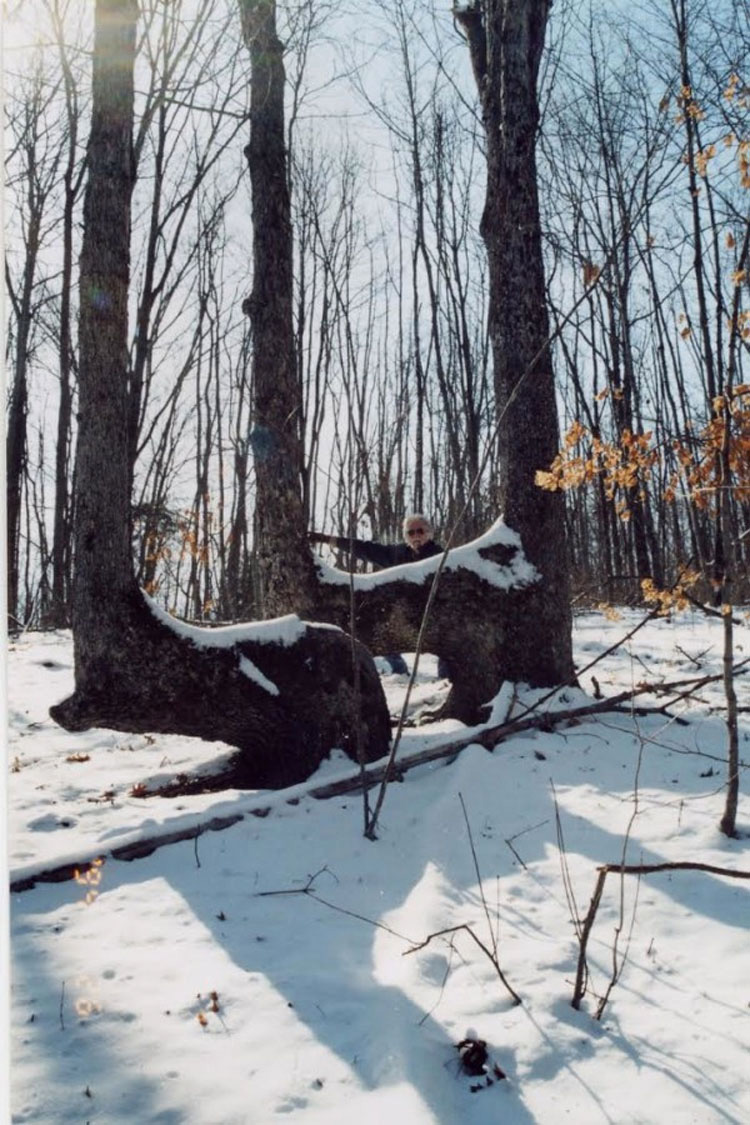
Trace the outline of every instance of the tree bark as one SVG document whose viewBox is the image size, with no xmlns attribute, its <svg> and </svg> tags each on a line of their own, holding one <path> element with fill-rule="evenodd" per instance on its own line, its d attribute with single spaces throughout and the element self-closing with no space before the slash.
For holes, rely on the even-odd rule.
<svg viewBox="0 0 750 1125">
<path fill-rule="evenodd" d="M 7 604 L 10 628 L 17 627 L 16 614 L 20 613 L 20 563 L 23 490 L 27 467 L 28 442 L 27 427 L 29 358 L 32 345 L 33 300 L 46 195 L 38 183 L 37 131 L 40 126 L 34 115 L 38 108 L 36 96 L 31 108 L 32 119 L 27 124 L 28 133 L 23 147 L 26 153 L 27 198 L 29 207 L 28 226 L 25 237 L 25 256 L 22 282 L 19 294 L 14 297 L 6 259 L 6 277 L 16 319 L 15 357 L 8 407 L 6 434 L 6 452 Z"/>
<path fill-rule="evenodd" d="M 84 199 L 84 224 L 80 264 L 79 362 L 79 409 L 76 459 L 75 568 L 73 591 L 73 619 L 76 684 L 79 691 L 116 691 L 119 668 L 111 653 L 112 638 L 118 635 L 122 600 L 133 590 L 129 473 L 122 471 L 128 464 L 128 301 L 130 258 L 130 202 L 135 179 L 132 149 L 133 125 L 133 77 L 137 7 L 135 0 L 96 0 L 93 63 L 91 129 L 87 149 L 88 177 Z"/>
<path fill-rule="evenodd" d="M 549 467 L 559 448 L 559 435 L 543 265 L 535 155 L 539 113 L 536 85 L 551 0 L 475 0 L 453 14 L 466 35 L 481 105 L 487 148 L 487 193 L 480 229 L 487 249 L 489 273 L 489 329 L 493 358 L 500 450 L 500 506 L 508 525 L 520 534 L 527 557 L 541 574 L 541 580 L 527 595 L 522 619 L 508 622 L 505 660 L 515 671 L 514 678 L 539 683 L 569 682 L 573 677 L 568 563 L 563 496 L 536 487 L 535 471 Z"/>
<path fill-rule="evenodd" d="M 47 620 L 52 627 L 61 628 L 70 625 L 70 596 L 72 569 L 70 458 L 73 400 L 74 350 L 72 335 L 72 292 L 74 272 L 73 240 L 76 204 L 85 170 L 78 161 L 78 134 L 80 119 L 78 93 L 63 41 L 62 28 L 58 27 L 58 47 L 64 79 L 67 121 L 69 137 L 66 166 L 63 176 L 64 201 L 63 205 L 62 258 L 58 360 L 60 385 L 55 462 L 55 489 L 52 558 L 52 601 Z"/>
<path fill-rule="evenodd" d="M 296 364 L 293 313 L 292 233 L 284 120 L 285 75 L 282 44 L 277 35 L 275 0 L 239 0 L 243 36 L 251 58 L 251 138 L 245 152 L 251 176 L 254 271 L 252 293 L 243 303 L 243 311 L 251 318 L 255 415 L 250 439 L 256 467 L 255 535 L 262 613 L 271 617 L 294 610 L 305 616 L 315 601 L 315 574 L 306 539 L 306 518 L 303 506 L 303 452 L 301 395 Z"/>
</svg>

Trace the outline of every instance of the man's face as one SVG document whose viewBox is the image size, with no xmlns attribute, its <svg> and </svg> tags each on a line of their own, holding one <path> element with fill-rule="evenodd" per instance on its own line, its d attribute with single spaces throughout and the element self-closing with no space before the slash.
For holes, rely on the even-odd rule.
<svg viewBox="0 0 750 1125">
<path fill-rule="evenodd" d="M 405 540 L 411 549 L 416 552 L 429 540 L 431 532 L 430 528 L 421 519 L 408 522 L 404 531 L 404 536 Z"/>
</svg>

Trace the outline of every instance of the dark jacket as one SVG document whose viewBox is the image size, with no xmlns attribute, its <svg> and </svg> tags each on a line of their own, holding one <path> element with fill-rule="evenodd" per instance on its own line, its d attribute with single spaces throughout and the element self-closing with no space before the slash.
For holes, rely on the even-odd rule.
<svg viewBox="0 0 750 1125">
<path fill-rule="evenodd" d="M 356 558 L 372 563 L 379 567 L 386 568 L 422 560 L 443 553 L 443 547 L 431 539 L 426 542 L 415 552 L 406 543 L 392 544 L 384 544 L 377 542 L 356 539 L 352 540 L 346 537 L 331 537 L 330 543 L 343 550 L 351 550 Z"/>
</svg>

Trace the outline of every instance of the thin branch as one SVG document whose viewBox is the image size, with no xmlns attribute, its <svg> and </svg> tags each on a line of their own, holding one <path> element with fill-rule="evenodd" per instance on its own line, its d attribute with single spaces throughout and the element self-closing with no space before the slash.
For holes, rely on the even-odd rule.
<svg viewBox="0 0 750 1125">
<path fill-rule="evenodd" d="M 491 934 L 493 942 L 493 956 L 497 961 L 497 939 L 494 932 L 486 899 L 475 846 L 466 808 L 462 793 L 460 791 L 458 795 L 460 801 L 465 822 L 481 899 L 490 934 Z"/>
<path fill-rule="evenodd" d="M 405 956 L 427 947 L 433 939 L 464 930 L 470 936 L 489 959 L 493 965 L 502 983 L 513 999 L 516 1005 L 522 1005 L 522 1000 L 509 983 L 491 950 L 485 945 L 468 924 L 465 923 L 446 928 L 431 934 L 422 942 L 405 951 L 403 955 Z"/>
</svg>

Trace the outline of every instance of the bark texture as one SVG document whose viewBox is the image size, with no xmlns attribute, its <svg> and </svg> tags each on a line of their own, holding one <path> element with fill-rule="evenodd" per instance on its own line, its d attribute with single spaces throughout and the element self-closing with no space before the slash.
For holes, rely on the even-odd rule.
<svg viewBox="0 0 750 1125">
<path fill-rule="evenodd" d="M 537 82 L 551 0 L 477 0 L 453 14 L 466 35 L 481 105 L 487 148 L 487 193 L 480 229 L 487 249 L 489 273 L 489 325 L 499 426 L 500 472 L 500 507 L 508 525 L 520 534 L 527 557 L 539 571 L 543 580 L 528 595 L 524 620 L 507 630 L 507 662 L 518 669 L 517 678 L 563 683 L 573 679 L 569 582 L 563 494 L 544 491 L 535 485 L 535 471 L 548 468 L 559 449 L 559 433 L 545 291 L 535 154 L 539 117 Z"/>
<path fill-rule="evenodd" d="M 302 411 L 294 344 L 293 309 L 293 246 L 284 119 L 285 76 L 282 44 L 277 35 L 275 0 L 239 0 L 244 40 L 251 56 L 251 139 L 245 151 L 251 178 L 254 271 L 252 293 L 242 305 L 252 325 L 255 418 L 250 438 L 255 464 L 255 531 L 262 615 L 277 616 L 293 610 L 306 617 L 315 597 L 315 575 L 306 541 L 307 520 L 303 508 L 303 464 Z"/>
<path fill-rule="evenodd" d="M 96 0 L 93 62 L 91 127 L 87 149 L 88 177 L 84 199 L 84 226 L 80 261 L 79 368 L 79 407 L 76 458 L 76 506 L 74 532 L 75 565 L 72 613 L 77 690 L 100 690 L 103 678 L 116 680 L 118 673 L 113 663 L 112 640 L 118 635 L 121 601 L 132 589 L 130 492 L 128 466 L 128 297 L 130 258 L 130 202 L 135 179 L 132 150 L 135 40 L 137 9 L 136 0 Z"/>
</svg>

